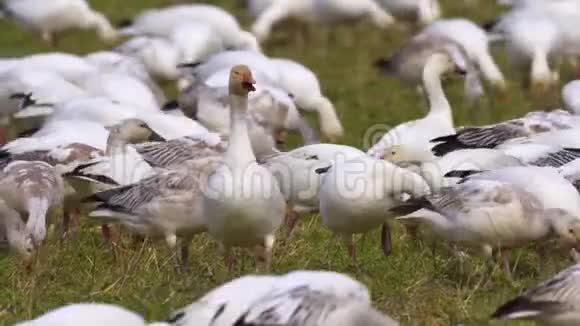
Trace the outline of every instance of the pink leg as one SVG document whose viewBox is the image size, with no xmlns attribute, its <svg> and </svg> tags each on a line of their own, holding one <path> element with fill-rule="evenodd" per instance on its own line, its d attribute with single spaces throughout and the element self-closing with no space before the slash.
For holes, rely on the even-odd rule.
<svg viewBox="0 0 580 326">
<path fill-rule="evenodd" d="M 288 231 L 287 236 L 290 237 L 300 217 L 293 209 L 292 205 L 287 205 L 285 219 L 285 223 L 287 227 Z"/>
<path fill-rule="evenodd" d="M 349 256 L 351 257 L 353 266 L 354 267 L 358 270 L 358 265 L 357 260 L 356 249 L 354 245 L 353 236 L 351 235 L 343 235 L 342 238 L 344 243 L 347 248 Z"/>
<path fill-rule="evenodd" d="M 6 127 L 0 127 L 0 145 L 3 145 L 7 143 L 7 131 Z"/>
</svg>

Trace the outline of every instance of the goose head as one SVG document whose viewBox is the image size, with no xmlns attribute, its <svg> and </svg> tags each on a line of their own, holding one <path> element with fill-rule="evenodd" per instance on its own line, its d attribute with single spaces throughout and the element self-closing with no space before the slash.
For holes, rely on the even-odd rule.
<svg viewBox="0 0 580 326">
<path fill-rule="evenodd" d="M 121 123 L 110 128 L 110 141 L 119 141 L 125 143 L 130 143 L 134 144 L 149 141 L 164 141 L 166 140 L 157 133 L 145 122 L 139 119 L 128 119 L 121 122 Z"/>
<path fill-rule="evenodd" d="M 434 70 L 438 75 L 450 74 L 454 74 L 465 75 L 467 72 L 467 63 L 464 56 L 459 52 L 454 49 L 450 49 L 444 52 L 439 52 L 435 53 L 428 58 L 425 67 L 426 69 L 430 68 Z"/>
<path fill-rule="evenodd" d="M 552 223 L 553 230 L 557 236 L 564 245 L 579 249 L 580 247 L 580 220 L 578 217 L 574 216 L 567 211 L 562 209 L 547 209 L 544 213 L 545 218 Z"/>
<path fill-rule="evenodd" d="M 249 67 L 245 65 L 237 65 L 232 68 L 230 74 L 229 84 L 229 88 L 230 94 L 235 95 L 241 97 L 247 97 L 250 92 L 255 91 L 255 81 L 253 77 L 252 73 Z"/>
<path fill-rule="evenodd" d="M 104 14 L 97 12 L 91 12 L 86 18 L 86 24 L 91 27 L 95 28 L 99 37 L 104 41 L 108 43 L 113 43 L 117 41 L 120 37 L 119 33 L 111 24 Z"/>
<path fill-rule="evenodd" d="M 21 258 L 25 264 L 30 264 L 33 260 L 36 252 L 36 248 L 35 243 L 31 234 L 23 229 L 19 230 L 8 231 L 8 241 L 10 245 L 14 250 Z"/>
</svg>

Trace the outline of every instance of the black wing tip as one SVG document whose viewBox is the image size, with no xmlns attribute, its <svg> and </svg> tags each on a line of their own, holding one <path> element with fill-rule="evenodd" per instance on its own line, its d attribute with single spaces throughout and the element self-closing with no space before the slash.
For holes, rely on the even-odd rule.
<svg viewBox="0 0 580 326">
<path fill-rule="evenodd" d="M 487 32 L 492 32 L 497 24 L 498 24 L 499 20 L 500 19 L 494 19 L 489 21 L 488 21 L 484 23 L 481 25 L 483 29 Z"/>
<path fill-rule="evenodd" d="M 190 63 L 181 63 L 177 65 L 177 68 L 195 68 L 202 64 L 202 62 L 192 62 Z"/>
<path fill-rule="evenodd" d="M 104 175 L 100 175 L 85 173 L 82 171 L 86 168 L 90 167 L 99 163 L 98 161 L 96 162 L 92 162 L 80 165 L 71 171 L 63 174 L 62 177 L 69 177 L 73 178 L 78 177 L 82 177 L 86 178 L 105 184 L 113 186 L 121 186 L 118 182 L 109 177 Z"/>
<path fill-rule="evenodd" d="M 132 24 L 133 26 L 133 19 L 129 18 L 125 18 L 121 20 L 116 24 L 117 29 L 118 28 L 126 28 L 131 26 Z"/>
<path fill-rule="evenodd" d="M 166 112 L 167 111 L 171 111 L 179 109 L 179 102 L 175 99 L 174 99 L 167 102 L 162 106 L 161 110 Z"/>
<path fill-rule="evenodd" d="M 391 58 L 379 58 L 373 62 L 373 66 L 383 72 L 387 72 L 387 73 L 392 71 L 392 62 Z"/>
<path fill-rule="evenodd" d="M 394 207 L 388 210 L 389 212 L 398 216 L 403 216 L 408 215 L 417 211 L 424 208 L 433 209 L 431 204 L 425 197 L 421 197 L 423 198 L 412 199 L 399 206 Z"/>
<path fill-rule="evenodd" d="M 564 147 L 563 150 L 570 152 L 576 153 L 580 154 L 580 148 L 574 148 Z"/>
<path fill-rule="evenodd" d="M 29 137 L 33 135 L 40 130 L 40 127 L 37 127 L 29 129 L 19 132 L 17 136 L 19 137 L 17 138 Z"/>
<path fill-rule="evenodd" d="M 459 178 L 463 179 L 472 175 L 483 172 L 479 170 L 454 170 L 447 172 L 444 176 L 444 177 L 449 178 Z"/>
<path fill-rule="evenodd" d="M 165 320 L 166 323 L 173 324 L 177 323 L 179 321 L 185 317 L 185 312 L 181 311 L 183 312 L 179 312 L 169 318 Z"/>
<path fill-rule="evenodd" d="M 330 170 L 332 166 L 326 166 L 328 167 L 324 167 L 315 169 L 315 172 L 318 174 L 322 174 L 326 173 Z"/>
<path fill-rule="evenodd" d="M 453 135 L 438 137 L 430 140 L 431 143 L 438 143 L 431 148 L 432 152 L 435 156 L 440 157 L 457 150 L 472 148 L 461 142 L 458 138 L 458 134 Z"/>
<path fill-rule="evenodd" d="M 0 149 L 0 159 L 7 159 L 11 157 L 12 155 L 8 150 Z"/>
<path fill-rule="evenodd" d="M 490 317 L 492 319 L 507 319 L 510 315 L 515 313 L 528 311 L 541 313 L 547 311 L 557 311 L 560 304 L 558 302 L 550 301 L 533 301 L 528 298 L 521 296 L 519 296 L 507 302 L 499 307 Z"/>
</svg>

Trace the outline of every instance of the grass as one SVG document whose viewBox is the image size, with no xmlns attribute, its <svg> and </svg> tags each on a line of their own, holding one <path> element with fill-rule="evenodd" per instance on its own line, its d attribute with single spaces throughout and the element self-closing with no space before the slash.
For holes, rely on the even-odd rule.
<svg viewBox="0 0 580 326">
<path fill-rule="evenodd" d="M 205 234 L 196 238 L 191 251 L 192 271 L 186 274 L 177 273 L 164 244 L 147 242 L 138 246 L 127 245 L 114 257 L 101 244 L 100 234 L 94 226 L 85 223 L 62 244 L 53 238 L 47 242 L 48 255 L 31 273 L 27 273 L 11 253 L 0 253 L 0 325 L 7 325 L 16 321 L 30 318 L 67 303 L 93 301 L 116 303 L 144 314 L 150 320 L 164 319 L 174 310 L 188 304 L 211 288 L 238 276 L 255 271 L 248 257 L 235 275 L 229 275 L 219 256 L 215 243 Z M 330 232 L 321 225 L 317 215 L 303 218 L 293 239 L 286 243 L 279 243 L 276 249 L 274 271 L 280 273 L 298 269 L 328 269 L 351 274 L 370 288 L 375 304 L 405 325 L 485 325 L 489 316 L 497 306 L 517 293 L 520 288 L 531 286 L 569 264 L 564 255 L 554 256 L 542 274 L 537 273 L 538 258 L 528 250 L 517 250 L 513 259 L 517 263 L 516 282 L 510 285 L 500 273 L 494 273 L 492 285 L 485 287 L 478 283 L 478 273 L 483 265 L 480 259 L 473 257 L 470 272 L 459 274 L 457 261 L 441 251 L 432 252 L 430 244 L 436 240 L 427 234 L 422 242 L 414 243 L 400 239 L 404 232 L 396 226 L 394 253 L 388 257 L 383 257 L 378 247 L 378 231 L 367 236 L 364 247 L 359 246 L 361 271 L 356 274 L 350 267 L 346 252 L 338 243 L 332 245 Z M 273 38 L 265 47 L 265 52 L 272 56 L 288 57 L 304 63 L 317 73 L 327 94 L 335 103 L 346 129 L 345 144 L 361 147 L 365 146 L 365 135 L 372 126 L 393 125 L 420 116 L 425 112 L 423 100 L 413 89 L 393 79 L 377 74 L 370 64 L 377 58 L 388 54 L 417 30 L 413 27 L 404 26 L 383 34 L 364 23 L 353 26 L 309 27 L 306 40 L 289 25 L 277 30 Z M 507 96 L 489 93 L 478 108 L 467 107 L 463 98 L 461 81 L 451 80 L 446 87 L 457 125 L 482 124 L 509 118 L 535 109 L 554 108 L 560 105 L 557 92 L 535 96 L 521 89 L 518 74 L 509 67 L 501 51 L 497 51 L 497 57 L 505 74 L 510 77 L 511 88 Z M 17 56 L 53 50 L 42 44 L 36 36 L 23 32 L 10 22 L 0 20 L 0 48 L 2 56 Z M 100 0 L 91 2 L 115 21 L 131 16 L 145 8 L 163 5 L 167 0 Z M 446 16 L 467 16 L 478 22 L 494 17 L 500 10 L 489 0 L 474 8 L 463 7 L 463 1 L 443 0 Z M 57 50 L 81 54 L 104 48 L 90 32 L 75 32 L 62 38 Z M 212 1 L 234 11 L 246 25 L 250 22 L 233 0 Z M 169 94 L 173 93 L 172 85 L 165 85 Z"/>
</svg>

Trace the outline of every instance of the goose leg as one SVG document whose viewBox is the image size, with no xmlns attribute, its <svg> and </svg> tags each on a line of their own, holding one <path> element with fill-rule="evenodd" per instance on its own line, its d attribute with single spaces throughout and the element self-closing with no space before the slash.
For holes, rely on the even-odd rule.
<svg viewBox="0 0 580 326">
<path fill-rule="evenodd" d="M 348 251 L 348 253 L 351 258 L 353 267 L 357 268 L 358 270 L 358 266 L 356 254 L 356 249 L 354 245 L 353 236 L 354 235 L 348 234 L 343 234 L 342 237 L 344 243 Z"/>
<path fill-rule="evenodd" d="M 385 256 L 389 256 L 392 252 L 392 248 L 391 233 L 389 223 L 385 222 L 382 227 L 381 238 L 381 247 L 383 252 Z"/>
<path fill-rule="evenodd" d="M 0 145 L 3 145 L 7 143 L 8 138 L 8 134 L 7 127 L 5 126 L 1 126 L 0 129 Z"/>
<path fill-rule="evenodd" d="M 291 204 L 287 204 L 286 209 L 285 219 L 285 223 L 287 227 L 287 238 L 290 238 L 297 223 L 300 217 L 298 213 L 295 212 L 292 205 Z"/>
<path fill-rule="evenodd" d="M 57 45 L 56 38 L 53 33 L 52 33 L 49 31 L 43 31 L 41 35 L 43 41 L 49 45 L 49 46 L 54 47 Z"/>
<path fill-rule="evenodd" d="M 182 240 L 181 247 L 181 270 L 184 274 L 185 273 L 189 272 L 189 247 L 191 242 L 191 238 L 185 238 Z"/>
<path fill-rule="evenodd" d="M 220 244 L 221 250 L 223 252 L 224 262 L 227 268 L 229 273 L 232 273 L 234 269 L 235 265 L 235 258 L 232 253 L 230 248 Z"/>
<path fill-rule="evenodd" d="M 269 272 L 271 271 L 273 254 L 273 250 L 275 242 L 275 235 L 271 234 L 265 237 L 264 246 L 265 247 L 264 254 L 265 261 L 266 271 Z"/>
<path fill-rule="evenodd" d="M 502 261 L 502 267 L 505 274 L 509 281 L 512 283 L 513 279 L 511 271 L 509 259 L 510 257 L 510 251 L 506 249 L 500 251 L 500 257 Z"/>
</svg>

